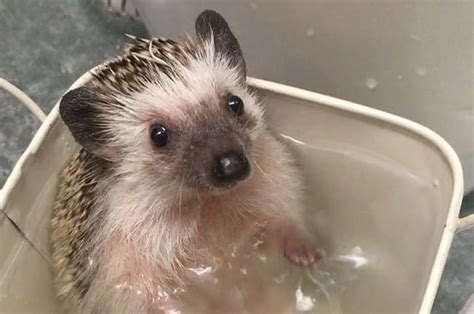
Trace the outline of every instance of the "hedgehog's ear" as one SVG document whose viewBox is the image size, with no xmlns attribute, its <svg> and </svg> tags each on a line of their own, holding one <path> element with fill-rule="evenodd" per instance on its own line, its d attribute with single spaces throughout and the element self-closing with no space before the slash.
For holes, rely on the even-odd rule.
<svg viewBox="0 0 474 314">
<path fill-rule="evenodd" d="M 220 14 L 214 11 L 206 10 L 201 13 L 196 20 L 195 25 L 196 33 L 200 40 L 206 41 L 213 40 L 216 51 L 229 58 L 231 65 L 236 67 L 239 71 L 244 81 L 245 81 L 247 73 L 246 70 L 246 65 L 239 44 L 237 40 L 231 31 L 228 24 Z"/>
<path fill-rule="evenodd" d="M 63 96 L 60 102 L 59 109 L 60 115 L 75 139 L 84 149 L 100 158 L 109 160 L 113 157 L 110 151 L 107 147 L 106 132 L 104 121 L 101 121 L 101 117 L 99 108 L 101 103 L 98 93 L 87 87 L 80 87 L 70 91 Z"/>
</svg>

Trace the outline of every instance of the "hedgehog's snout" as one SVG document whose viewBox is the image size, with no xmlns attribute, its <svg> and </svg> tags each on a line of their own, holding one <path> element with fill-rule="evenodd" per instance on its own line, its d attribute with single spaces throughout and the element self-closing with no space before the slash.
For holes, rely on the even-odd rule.
<svg viewBox="0 0 474 314">
<path fill-rule="evenodd" d="M 186 148 L 184 152 L 185 157 L 179 167 L 192 187 L 198 184 L 203 187 L 220 190 L 231 188 L 250 177 L 251 171 L 251 161 L 249 158 L 249 149 L 241 137 L 235 135 L 228 134 L 217 136 L 211 136 L 207 135 L 194 137 Z"/>
<path fill-rule="evenodd" d="M 242 151 L 237 151 L 233 150 L 217 156 L 213 162 L 212 169 L 212 174 L 214 181 L 218 184 L 229 185 L 245 179 L 249 176 L 250 172 L 250 168 L 249 163 L 245 155 Z"/>
</svg>

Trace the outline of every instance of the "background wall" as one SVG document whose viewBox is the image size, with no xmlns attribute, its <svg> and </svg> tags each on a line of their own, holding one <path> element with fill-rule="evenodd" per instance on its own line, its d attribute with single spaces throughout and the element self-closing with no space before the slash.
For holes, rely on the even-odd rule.
<svg viewBox="0 0 474 314">
<path fill-rule="evenodd" d="M 473 1 L 442 1 L 363 0 L 326 1 L 284 0 L 218 1 L 128 0 L 125 10 L 134 13 L 136 8 L 153 36 L 176 36 L 185 31 L 193 33 L 193 21 L 200 11 L 207 8 L 215 9 L 225 16 L 241 43 L 248 65 L 250 75 L 295 86 L 352 101 L 400 115 L 426 125 L 443 136 L 456 150 L 463 163 L 467 191 L 474 188 L 474 75 L 473 67 L 474 51 Z"/>
</svg>

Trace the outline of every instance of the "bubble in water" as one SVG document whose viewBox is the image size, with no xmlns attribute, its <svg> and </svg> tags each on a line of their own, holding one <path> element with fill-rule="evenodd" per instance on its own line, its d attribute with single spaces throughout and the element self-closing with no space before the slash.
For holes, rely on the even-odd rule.
<svg viewBox="0 0 474 314">
<path fill-rule="evenodd" d="M 265 244 L 263 243 L 265 242 L 259 239 L 257 239 L 256 242 L 255 242 L 251 245 L 255 248 L 259 247 L 261 244 Z"/>
<path fill-rule="evenodd" d="M 211 274 L 214 271 L 212 267 L 208 266 L 206 267 L 202 267 L 190 268 L 188 269 L 197 275 L 200 276 Z"/>
<path fill-rule="evenodd" d="M 366 265 L 368 262 L 367 258 L 364 256 L 364 252 L 362 250 L 360 246 L 356 246 L 349 251 L 348 254 L 338 256 L 336 260 L 349 263 L 353 265 L 354 268 L 359 268 Z"/>
<path fill-rule="evenodd" d="M 281 284 L 286 279 L 287 275 L 287 273 L 283 273 L 285 274 L 282 274 L 278 276 L 273 278 L 273 280 L 274 280 L 276 284 Z"/>
<path fill-rule="evenodd" d="M 311 25 L 306 31 L 306 37 L 311 38 L 315 35 L 315 31 L 313 27 Z"/>
<path fill-rule="evenodd" d="M 182 293 L 186 292 L 184 291 L 186 290 L 181 287 L 176 287 L 178 288 L 174 288 L 173 291 L 174 294 Z"/>
<path fill-rule="evenodd" d="M 378 82 L 373 78 L 368 78 L 366 81 L 366 86 L 371 90 L 375 90 L 378 84 Z"/>
<path fill-rule="evenodd" d="M 436 178 L 433 182 L 433 186 L 435 187 L 439 187 L 440 183 L 441 182 L 437 179 Z"/>
<path fill-rule="evenodd" d="M 299 286 L 295 293 L 296 301 L 296 307 L 298 311 L 311 311 L 314 307 L 315 299 L 314 299 L 309 296 L 304 295 L 300 287 Z"/>
<path fill-rule="evenodd" d="M 425 76 L 427 73 L 427 71 L 426 67 L 422 66 L 417 66 L 415 69 L 416 74 L 418 74 L 420 76 Z"/>
<path fill-rule="evenodd" d="M 404 77 L 401 75 L 397 75 L 397 79 L 400 80 Z"/>
<path fill-rule="evenodd" d="M 257 256 L 261 262 L 265 263 L 267 261 L 267 257 L 266 256 L 262 254 L 258 254 Z"/>
</svg>

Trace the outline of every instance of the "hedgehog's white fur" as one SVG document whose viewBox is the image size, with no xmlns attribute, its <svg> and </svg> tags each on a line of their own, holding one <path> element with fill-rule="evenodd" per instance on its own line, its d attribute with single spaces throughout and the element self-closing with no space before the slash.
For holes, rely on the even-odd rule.
<svg viewBox="0 0 474 314">
<path fill-rule="evenodd" d="M 168 280 L 175 283 L 181 281 L 182 267 L 189 267 L 186 263 L 206 261 L 214 249 L 228 245 L 237 239 L 273 219 L 297 220 L 300 213 L 298 177 L 289 154 L 268 132 L 263 125 L 263 113 L 255 98 L 241 84 L 238 69 L 231 67 L 225 56 L 217 54 L 212 40 L 204 43 L 203 48 L 196 56 L 190 56 L 189 64 L 174 69 L 181 79 L 174 80 L 157 72 L 152 74 L 144 84 L 147 88 L 128 96 L 116 95 L 117 110 L 103 119 L 111 126 L 112 146 L 121 147 L 122 156 L 114 156 L 120 161 L 113 175 L 100 182 L 98 187 L 101 191 L 100 204 L 93 214 L 103 218 L 104 223 L 94 237 L 92 262 L 100 264 L 97 273 L 84 275 L 94 277 L 92 284 L 82 302 L 82 310 L 101 312 L 105 309 L 120 312 L 136 313 L 150 311 L 154 301 L 158 303 L 161 285 L 166 291 Z M 250 177 L 244 182 L 222 195 L 205 195 L 183 185 L 182 181 L 168 175 L 164 164 L 161 176 L 151 175 L 143 163 L 153 154 L 147 139 L 149 125 L 156 115 L 168 115 L 178 123 L 187 124 L 190 104 L 202 101 L 211 104 L 217 102 L 219 90 L 227 90 L 243 99 L 246 113 L 255 117 L 258 122 L 250 135 L 254 144 L 252 155 L 248 156 L 253 169 Z M 218 214 L 213 216 L 205 214 L 214 211 Z"/>
</svg>

